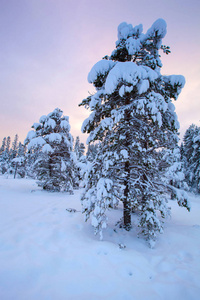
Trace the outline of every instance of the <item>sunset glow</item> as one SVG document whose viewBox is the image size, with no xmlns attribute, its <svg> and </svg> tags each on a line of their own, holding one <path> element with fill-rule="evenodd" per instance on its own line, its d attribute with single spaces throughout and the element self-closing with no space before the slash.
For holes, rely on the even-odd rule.
<svg viewBox="0 0 200 300">
<path fill-rule="evenodd" d="M 199 94 L 200 82 L 199 38 L 200 20 L 199 16 L 200 10 L 199 0 L 184 1 L 175 0 L 163 1 L 157 0 L 151 1 L 143 0 L 138 2 L 134 0 L 117 1 L 104 0 L 100 1 L 82 0 L 77 1 L 51 0 L 18 0 L 2 0 L 0 4 L 0 33 L 1 39 L 0 58 L 1 72 L 0 70 L 1 99 L 0 120 L 1 118 L 0 140 L 9 135 L 12 139 L 17 132 L 22 143 L 33 123 L 38 122 L 40 115 L 47 114 L 57 107 L 63 110 L 64 115 L 68 115 L 71 127 L 71 132 L 74 137 L 78 135 L 84 143 L 87 137 L 81 133 L 81 124 L 88 115 L 87 111 L 77 105 L 94 89 L 87 81 L 87 76 L 92 66 L 105 55 L 110 55 L 114 49 L 117 38 L 117 26 L 124 21 L 133 25 L 143 24 L 144 32 L 149 28 L 156 19 L 163 18 L 167 23 L 167 34 L 162 43 L 171 47 L 171 54 L 167 56 L 162 56 L 163 67 L 162 74 L 180 74 L 186 77 L 186 85 L 175 104 L 180 126 L 181 137 L 190 124 L 194 123 L 199 126 L 200 118 L 199 114 L 200 108 Z"/>
</svg>

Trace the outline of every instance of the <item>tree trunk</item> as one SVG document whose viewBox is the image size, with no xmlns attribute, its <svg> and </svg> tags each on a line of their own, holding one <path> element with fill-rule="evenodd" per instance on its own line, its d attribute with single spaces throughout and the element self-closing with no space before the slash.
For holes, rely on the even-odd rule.
<svg viewBox="0 0 200 300">
<path fill-rule="evenodd" d="M 18 163 L 16 163 L 14 175 L 14 180 L 16 177 L 18 167 Z"/>
<path fill-rule="evenodd" d="M 125 166 L 126 178 L 124 182 L 125 188 L 124 193 L 123 210 L 123 215 L 124 227 L 128 232 L 131 228 L 131 205 L 129 197 L 129 189 L 130 171 L 130 165 L 129 161 L 126 161 Z"/>
<path fill-rule="evenodd" d="M 131 204 L 129 195 L 130 183 L 130 163 L 128 159 L 125 163 L 125 172 L 126 176 L 124 182 L 125 188 L 124 192 L 123 211 L 124 228 L 128 231 L 131 229 Z M 126 136 L 125 143 L 124 145 L 126 150 L 129 152 L 130 145 L 130 141 L 131 139 L 129 129 L 130 131 L 130 111 L 127 109 L 125 112 L 125 120 L 127 128 L 126 131 Z M 126 100 L 126 104 L 127 106 L 130 102 L 130 100 L 127 96 Z"/>
</svg>

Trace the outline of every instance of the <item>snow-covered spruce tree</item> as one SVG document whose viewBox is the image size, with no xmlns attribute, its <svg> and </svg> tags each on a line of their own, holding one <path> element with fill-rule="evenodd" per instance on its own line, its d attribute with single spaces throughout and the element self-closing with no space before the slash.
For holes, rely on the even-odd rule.
<svg viewBox="0 0 200 300">
<path fill-rule="evenodd" d="M 18 156 L 13 159 L 12 158 L 11 165 L 11 166 L 13 169 L 12 173 L 14 174 L 14 178 L 18 177 L 19 178 L 24 178 L 26 173 L 25 170 L 25 156 Z"/>
<path fill-rule="evenodd" d="M 195 189 L 199 194 L 200 192 L 200 128 L 198 128 L 198 131 L 196 137 L 194 137 L 194 144 L 193 146 L 194 150 L 193 152 L 191 162 L 192 160 L 192 169 L 194 170 L 193 173 L 193 185 Z"/>
<path fill-rule="evenodd" d="M 87 152 L 86 155 L 86 159 L 90 162 L 92 162 L 95 158 L 98 151 L 98 149 L 100 145 L 98 142 L 98 144 L 94 144 L 90 143 L 88 146 Z"/>
<path fill-rule="evenodd" d="M 102 234 L 102 228 L 106 227 L 107 218 L 106 210 L 116 206 L 119 201 L 123 201 L 123 225 L 126 230 L 131 230 L 131 211 L 137 211 L 141 231 L 150 243 L 156 239 L 157 232 L 163 232 L 163 223 L 158 215 L 158 211 L 163 219 L 170 213 L 167 204 L 167 193 L 173 193 L 180 206 L 184 206 L 189 210 L 186 194 L 174 186 L 174 178 L 169 178 L 169 167 L 174 164 L 174 152 L 178 145 L 178 131 L 179 125 L 172 100 L 176 100 L 185 82 L 184 76 L 162 76 L 160 72 L 162 65 L 160 60 L 159 49 L 163 50 L 167 55 L 170 51 L 168 47 L 162 45 L 162 40 L 166 33 L 166 22 L 159 18 L 146 33 L 142 33 L 143 29 L 141 25 L 134 27 L 126 23 L 120 24 L 118 28 L 118 40 L 116 44 L 116 48 L 111 55 L 96 63 L 88 75 L 88 81 L 93 84 L 96 89 L 96 93 L 83 100 L 81 104 L 92 111 L 91 115 L 83 122 L 82 131 L 90 134 L 86 143 L 101 141 L 101 148 L 97 155 L 87 176 L 87 185 L 82 198 L 83 211 L 86 220 L 91 216 L 95 232 Z M 171 176 L 175 173 L 170 172 Z M 173 181 L 173 185 L 169 183 Z"/>
<path fill-rule="evenodd" d="M 2 145 L 0 149 L 0 173 L 3 174 L 5 173 L 7 169 L 6 157 L 5 153 L 6 155 L 5 149 L 6 151 L 6 142 L 7 138 L 5 136 L 2 141 Z"/>
<path fill-rule="evenodd" d="M 195 133 L 198 129 L 196 125 L 193 124 L 189 126 L 189 127 L 186 131 L 183 138 L 183 156 L 182 160 L 184 164 L 184 165 L 186 180 L 189 186 L 191 187 L 192 183 L 193 174 L 193 170 L 191 170 L 191 159 L 193 151 L 193 140 L 196 134 Z"/>
<path fill-rule="evenodd" d="M 76 139 L 74 147 L 74 151 L 78 160 L 80 160 L 81 156 L 83 156 L 85 151 L 85 146 L 84 144 L 80 142 L 80 139 L 78 135 L 76 138 Z"/>
<path fill-rule="evenodd" d="M 193 190 L 196 192 L 200 193 L 200 128 L 193 124 L 186 130 L 183 140 L 184 140 L 183 152 L 184 150 L 184 155 L 183 159 L 185 164 L 185 169 L 186 179 L 188 184 L 191 188 Z"/>
<path fill-rule="evenodd" d="M 83 179 L 83 175 L 85 172 L 86 164 L 87 164 L 85 155 L 84 154 L 85 150 L 85 146 L 84 144 L 80 142 L 80 140 L 79 136 L 77 136 L 75 141 L 74 148 L 75 157 L 76 165 L 75 176 L 77 180 L 77 187 L 79 187 L 79 185 L 82 181 Z"/>
<path fill-rule="evenodd" d="M 13 158 L 11 162 L 11 166 L 14 170 L 13 169 L 14 177 L 14 178 L 18 177 L 19 178 L 24 178 L 26 175 L 26 146 L 24 145 L 20 142 L 16 145 L 16 143 L 15 141 L 18 140 L 17 136 L 16 134 L 15 138 L 12 149 L 15 149 L 14 154 L 16 153 L 15 157 Z"/>
<path fill-rule="evenodd" d="M 195 136 L 196 136 L 198 131 L 198 127 L 195 125 L 193 124 L 189 126 L 189 127 L 186 131 L 183 138 L 184 156 L 185 156 L 188 163 L 192 155 L 193 149 L 193 140 Z"/>
<path fill-rule="evenodd" d="M 18 142 L 19 136 L 18 138 L 18 134 L 16 134 L 14 140 L 13 144 L 12 142 L 12 147 L 10 151 L 10 155 L 11 159 L 15 158 L 17 155 Z"/>
<path fill-rule="evenodd" d="M 10 149 L 11 139 L 9 135 L 7 138 L 6 145 L 6 147 L 5 152 L 6 150 L 8 157 L 10 153 Z"/>
<path fill-rule="evenodd" d="M 39 123 L 34 123 L 32 127 L 35 129 L 29 132 L 25 141 L 28 150 L 36 159 L 34 163 L 34 168 L 38 181 L 39 186 L 42 186 L 44 190 L 55 191 L 65 191 L 72 192 L 73 187 L 74 183 L 74 164 L 72 158 L 72 149 L 73 145 L 72 141 L 72 137 L 70 133 L 69 117 L 63 115 L 63 111 L 57 108 L 52 112 L 47 115 L 45 115 L 40 118 Z"/>
<path fill-rule="evenodd" d="M 9 135 L 8 137 L 3 139 L 1 150 L 0 157 L 0 171 L 2 174 L 6 174 L 9 173 L 11 157 L 11 151 L 10 149 L 11 139 Z"/>
<path fill-rule="evenodd" d="M 0 155 L 5 151 L 6 147 L 6 137 L 4 137 L 2 141 L 2 145 L 0 149 Z"/>
</svg>

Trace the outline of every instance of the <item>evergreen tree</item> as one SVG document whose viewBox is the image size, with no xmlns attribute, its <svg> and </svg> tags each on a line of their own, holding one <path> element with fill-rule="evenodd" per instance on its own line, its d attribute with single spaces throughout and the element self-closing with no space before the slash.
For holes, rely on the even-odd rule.
<svg viewBox="0 0 200 300">
<path fill-rule="evenodd" d="M 194 149 L 193 152 L 191 160 L 192 160 L 192 166 L 191 166 L 193 170 L 193 185 L 195 189 L 199 194 L 200 192 L 200 128 L 198 128 L 198 132 L 197 130 L 196 135 L 193 140 L 194 143 L 193 148 Z"/>
<path fill-rule="evenodd" d="M 78 135 L 76 138 L 74 149 L 74 151 L 78 160 L 80 160 L 80 159 L 84 154 L 85 150 L 85 146 L 84 144 L 80 142 L 80 139 Z"/>
<path fill-rule="evenodd" d="M 184 154 L 183 161 L 185 166 L 185 170 L 186 178 L 188 184 L 192 189 L 193 190 L 197 192 L 200 192 L 200 140 L 199 142 L 200 136 L 200 128 L 193 124 L 186 130 L 183 140 L 184 140 L 183 148 L 184 150 Z"/>
<path fill-rule="evenodd" d="M 15 151 L 16 151 L 16 155 L 12 161 L 12 166 L 14 170 L 14 178 L 16 178 L 16 176 L 20 178 L 24 178 L 26 175 L 26 146 L 19 142 Z M 16 142 L 14 142 L 13 145 L 13 149 L 15 149 Z M 18 140 L 16 137 L 14 138 Z"/>
<path fill-rule="evenodd" d="M 178 130 L 179 126 L 172 99 L 176 100 L 185 82 L 184 76 L 162 76 L 160 72 L 162 65 L 160 60 L 159 49 L 163 50 L 168 55 L 170 47 L 162 46 L 162 40 L 166 33 L 166 22 L 159 18 L 145 34 L 142 33 L 142 25 L 134 27 L 125 23 L 120 24 L 118 28 L 118 40 L 116 44 L 116 48 L 111 55 L 96 63 L 88 75 L 88 81 L 93 84 L 96 89 L 96 93 L 83 100 L 80 105 L 85 106 L 92 111 L 91 115 L 83 122 L 82 131 L 90 134 L 87 141 L 89 144 L 97 141 L 101 142 L 100 148 L 87 176 L 87 185 L 82 198 L 83 210 L 86 220 L 91 216 L 95 232 L 102 233 L 102 228 L 106 228 L 107 218 L 106 213 L 107 209 L 115 207 L 119 201 L 123 201 L 123 227 L 127 230 L 131 230 L 131 211 L 136 211 L 139 218 L 139 227 L 149 242 L 155 240 L 157 232 L 163 232 L 163 223 L 158 216 L 158 211 L 163 219 L 170 213 L 167 204 L 167 193 L 172 193 L 177 198 L 179 206 L 184 206 L 189 209 L 185 192 L 175 187 L 174 171 L 169 174 L 169 169 L 175 162 L 174 150 L 178 148 Z"/>
<path fill-rule="evenodd" d="M 6 150 L 6 145 L 7 139 L 5 136 L 2 142 L 2 145 L 0 149 L 0 172 L 1 174 L 5 174 L 5 173 L 7 170 L 7 165 Z"/>
<path fill-rule="evenodd" d="M 183 161 L 185 156 L 184 153 L 184 146 L 182 141 L 180 148 L 181 161 Z"/>
<path fill-rule="evenodd" d="M 6 137 L 4 137 L 2 143 L 2 145 L 0 149 L 0 155 L 5 151 L 6 147 Z"/>
<path fill-rule="evenodd" d="M 15 158 L 17 156 L 18 142 L 18 138 L 19 140 L 18 134 L 16 134 L 14 140 L 13 144 L 12 142 L 11 154 L 10 152 L 11 159 Z"/>
<path fill-rule="evenodd" d="M 10 136 L 8 136 L 6 142 L 6 149 L 5 150 L 8 156 L 9 156 L 10 148 L 11 143 L 11 139 Z"/>
<path fill-rule="evenodd" d="M 34 123 L 32 127 L 34 129 L 28 133 L 25 143 L 30 154 L 29 160 L 33 156 L 34 168 L 38 181 L 39 186 L 41 186 L 45 189 L 51 191 L 67 191 L 72 192 L 73 186 L 75 185 L 74 170 L 74 164 L 72 158 L 72 137 L 69 131 L 70 131 L 69 119 L 67 116 L 63 116 L 63 111 L 57 108 L 55 110 L 47 115 L 40 118 L 39 123 Z"/>
<path fill-rule="evenodd" d="M 11 139 L 9 135 L 8 137 L 3 139 L 1 150 L 0 163 L 0 170 L 2 174 L 8 173 L 9 171 L 11 159 L 10 147 L 11 141 Z"/>
<path fill-rule="evenodd" d="M 75 173 L 75 177 L 77 181 L 77 187 L 79 187 L 79 185 L 83 179 L 83 175 L 85 171 L 86 164 L 86 160 L 84 154 L 85 150 L 85 146 L 84 144 L 80 142 L 80 139 L 77 135 L 74 147 L 75 158 L 76 166 Z"/>
<path fill-rule="evenodd" d="M 11 164 L 12 170 L 13 168 L 12 172 L 14 175 L 14 177 L 15 179 L 17 175 L 20 178 L 24 178 L 26 173 L 25 170 L 25 156 L 18 156 L 13 159 L 12 158 Z"/>
<path fill-rule="evenodd" d="M 97 144 L 91 144 L 91 142 L 88 146 L 88 149 L 86 155 L 86 159 L 90 162 L 94 161 L 95 158 L 97 154 L 99 146 L 101 145 Z"/>
<path fill-rule="evenodd" d="M 187 161 L 189 162 L 190 159 L 192 155 L 193 149 L 193 143 L 194 135 L 195 137 L 198 130 L 198 127 L 195 125 L 193 124 L 189 126 L 189 127 L 186 131 L 183 138 L 184 153 L 184 157 L 185 155 Z"/>
<path fill-rule="evenodd" d="M 20 141 L 17 148 L 17 156 L 22 157 L 24 157 L 26 154 L 26 147 L 27 146 L 23 145 Z"/>
</svg>

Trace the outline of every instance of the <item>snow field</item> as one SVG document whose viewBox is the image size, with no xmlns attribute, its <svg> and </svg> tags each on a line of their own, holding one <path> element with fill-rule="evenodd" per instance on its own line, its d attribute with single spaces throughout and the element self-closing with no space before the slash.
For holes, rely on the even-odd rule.
<svg viewBox="0 0 200 300">
<path fill-rule="evenodd" d="M 192 207 L 190 214 L 184 208 L 180 208 L 175 202 L 169 201 L 172 208 L 172 219 L 167 220 L 164 234 L 159 236 L 155 249 L 149 249 L 144 240 L 137 238 L 137 231 L 134 227 L 129 233 L 114 226 L 122 215 L 121 208 L 109 212 L 109 226 L 104 232 L 104 240 L 100 242 L 98 236 L 93 236 L 93 229 L 89 222 L 85 223 L 81 210 L 80 197 L 81 191 L 75 191 L 74 196 L 66 193 L 49 193 L 38 188 L 34 180 L 26 179 L 6 179 L 0 176 L 0 299 L 5 300 L 40 300 L 89 299 L 130 300 L 134 299 L 139 300 L 173 300 L 177 299 L 188 300 L 199 300 L 200 285 L 200 197 L 189 194 Z M 65 209 L 75 208 L 77 212 L 70 212 Z"/>
</svg>

